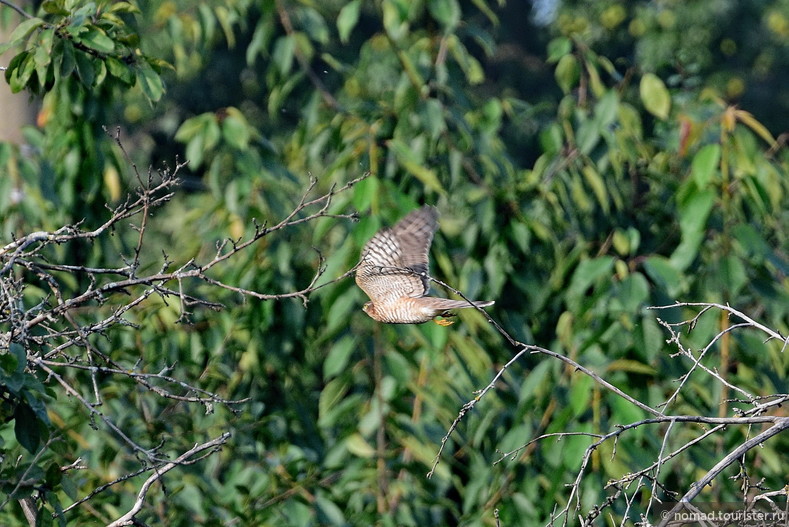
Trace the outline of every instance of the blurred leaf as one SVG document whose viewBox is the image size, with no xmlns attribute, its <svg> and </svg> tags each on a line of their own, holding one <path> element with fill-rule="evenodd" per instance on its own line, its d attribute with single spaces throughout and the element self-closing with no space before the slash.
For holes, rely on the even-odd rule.
<svg viewBox="0 0 789 527">
<path fill-rule="evenodd" d="M 624 359 L 619 359 L 610 363 L 607 368 L 608 371 L 622 371 L 650 375 L 655 375 L 658 371 L 651 366 L 637 361 Z"/>
<path fill-rule="evenodd" d="M 569 93 L 577 83 L 580 76 L 580 66 L 576 57 L 568 54 L 561 57 L 558 62 L 555 72 L 555 78 L 558 84 L 564 93 Z"/>
<path fill-rule="evenodd" d="M 586 375 L 580 374 L 573 378 L 572 385 L 570 390 L 569 401 L 575 415 L 580 416 L 585 412 L 591 410 L 592 392 L 593 379 Z"/>
<path fill-rule="evenodd" d="M 323 372 L 324 378 L 330 378 L 341 372 L 347 365 L 351 355 L 357 346 L 356 340 L 349 336 L 345 336 L 333 344 L 326 357 L 323 367 Z"/>
<path fill-rule="evenodd" d="M 317 523 L 321 525 L 334 525 L 343 526 L 347 524 L 345 516 L 339 507 L 326 497 L 320 495 L 316 498 L 317 516 Z"/>
<path fill-rule="evenodd" d="M 681 295 L 684 290 L 684 280 L 679 269 L 675 268 L 672 261 L 662 256 L 653 255 L 646 258 L 643 263 L 645 271 L 649 276 L 662 290 L 666 291 L 669 298 L 676 299 Z"/>
<path fill-rule="evenodd" d="M 610 209 L 608 200 L 609 194 L 606 189 L 604 181 L 598 172 L 590 165 L 585 165 L 582 169 L 582 173 L 586 182 L 591 188 L 601 208 L 607 213 Z"/>
<path fill-rule="evenodd" d="M 698 190 L 694 188 L 689 190 L 688 194 L 679 205 L 679 222 L 682 233 L 682 241 L 671 257 L 672 263 L 677 269 L 684 270 L 697 255 L 703 237 L 703 233 L 706 223 L 715 201 L 716 195 L 713 189 Z"/>
<path fill-rule="evenodd" d="M 720 283 L 722 288 L 729 293 L 729 295 L 734 296 L 738 294 L 748 281 L 748 277 L 744 266 L 741 260 L 734 256 L 726 256 L 720 260 Z"/>
<path fill-rule="evenodd" d="M 226 108 L 227 116 L 221 122 L 222 136 L 225 141 L 235 149 L 242 150 L 247 148 L 251 137 L 250 127 L 243 114 L 237 108 Z"/>
<path fill-rule="evenodd" d="M 570 39 L 565 37 L 558 37 L 560 38 L 555 38 L 548 43 L 547 50 L 548 54 L 547 61 L 550 63 L 556 62 L 564 56 L 568 54 L 572 51 L 572 43 Z"/>
<path fill-rule="evenodd" d="M 345 439 L 345 445 L 350 452 L 356 456 L 363 458 L 372 458 L 375 454 L 375 450 L 358 432 Z"/>
<path fill-rule="evenodd" d="M 619 286 L 619 299 L 621 300 L 624 311 L 628 313 L 636 313 L 642 305 L 646 303 L 649 295 L 649 289 L 647 281 L 641 273 L 635 272 L 624 278 Z"/>
<path fill-rule="evenodd" d="M 320 394 L 318 410 L 321 422 L 321 426 L 330 426 L 335 423 L 329 417 L 333 414 L 329 411 L 335 407 L 347 392 L 350 386 L 345 378 L 339 377 L 327 383 Z"/>
<path fill-rule="evenodd" d="M 399 162 L 408 172 L 414 176 L 430 189 L 441 193 L 445 192 L 435 172 L 422 166 L 422 162 L 411 148 L 403 142 L 396 139 L 389 140 L 389 146 L 395 154 Z"/>
<path fill-rule="evenodd" d="M 432 17 L 440 23 L 447 32 L 454 30 L 461 18 L 461 10 L 456 0 L 427 0 L 427 7 Z"/>
<path fill-rule="evenodd" d="M 774 147 L 775 143 L 775 139 L 769 131 L 764 125 L 754 118 L 752 114 L 746 111 L 737 109 L 735 112 L 736 117 L 747 126 L 750 128 L 758 135 L 767 142 L 770 147 Z"/>
<path fill-rule="evenodd" d="M 382 0 L 381 6 L 383 15 L 383 25 L 388 35 L 395 41 L 397 41 L 404 37 L 407 31 L 407 14 L 401 3 L 395 0 Z"/>
<path fill-rule="evenodd" d="M 702 147 L 693 158 L 691 170 L 691 175 L 699 188 L 703 189 L 712 181 L 713 177 L 717 170 L 720 159 L 720 146 L 717 144 L 712 144 Z"/>
<path fill-rule="evenodd" d="M 572 279 L 565 293 L 568 298 L 579 298 L 585 295 L 588 289 L 594 285 L 594 283 L 603 277 L 610 275 L 614 262 L 614 258 L 610 256 L 604 256 L 581 261 L 573 274 Z"/>
<path fill-rule="evenodd" d="M 652 114 L 661 119 L 667 119 L 669 115 L 671 104 L 671 99 L 668 91 L 665 85 L 661 79 L 652 73 L 647 73 L 642 76 L 640 87 L 640 96 L 645 108 Z"/>
<path fill-rule="evenodd" d="M 347 43 L 351 32 L 357 24 L 360 16 L 361 0 L 352 0 L 344 5 L 337 16 L 336 24 L 341 42 Z"/>
<path fill-rule="evenodd" d="M 281 75 L 286 75 L 291 72 L 295 49 L 295 39 L 289 35 L 278 37 L 275 43 L 272 53 L 272 59 L 274 63 L 278 68 Z"/>
</svg>

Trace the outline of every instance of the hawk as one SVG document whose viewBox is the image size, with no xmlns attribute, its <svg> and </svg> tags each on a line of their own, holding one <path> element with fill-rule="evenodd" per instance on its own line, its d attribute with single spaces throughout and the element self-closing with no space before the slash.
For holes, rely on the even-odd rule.
<svg viewBox="0 0 789 527">
<path fill-rule="evenodd" d="M 364 312 L 376 321 L 387 323 L 406 324 L 417 324 L 426 322 L 438 316 L 446 317 L 451 315 L 450 310 L 475 307 L 481 308 L 493 305 L 495 301 L 478 301 L 454 300 L 427 296 L 429 288 L 428 269 L 428 252 L 436 230 L 438 213 L 434 207 L 425 206 L 408 214 L 393 227 L 380 230 L 363 248 L 360 263 L 356 270 L 355 281 L 371 300 L 363 305 Z M 448 325 L 452 322 L 444 319 L 435 321 L 441 325 Z"/>
</svg>

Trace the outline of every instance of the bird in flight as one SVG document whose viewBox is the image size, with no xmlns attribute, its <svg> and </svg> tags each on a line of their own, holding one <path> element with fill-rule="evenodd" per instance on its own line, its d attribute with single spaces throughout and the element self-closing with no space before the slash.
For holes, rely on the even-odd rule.
<svg viewBox="0 0 789 527">
<path fill-rule="evenodd" d="M 387 323 L 416 324 L 427 322 L 438 316 L 445 317 L 451 316 L 450 310 L 477 307 L 481 308 L 493 305 L 495 301 L 476 301 L 456 300 L 427 296 L 429 288 L 428 269 L 428 253 L 436 230 L 438 213 L 434 207 L 424 206 L 404 216 L 394 227 L 381 229 L 363 248 L 360 265 L 356 269 L 355 281 L 371 300 L 363 305 L 363 311 L 376 321 Z M 443 318 L 434 322 L 445 327 L 453 323 Z"/>
</svg>

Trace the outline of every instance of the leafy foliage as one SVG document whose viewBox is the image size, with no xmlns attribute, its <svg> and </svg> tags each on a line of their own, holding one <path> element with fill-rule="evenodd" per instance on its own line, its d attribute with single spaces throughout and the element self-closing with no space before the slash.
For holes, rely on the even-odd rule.
<svg viewBox="0 0 789 527">
<path fill-rule="evenodd" d="M 485 2 L 355 0 L 348 2 L 109 3 L 49 2 L 14 31 L 7 79 L 13 88 L 44 96 L 39 128 L 26 131 L 33 155 L 0 144 L 0 214 L 6 239 L 84 219 L 86 230 L 106 222 L 105 201 L 116 202 L 138 184 L 117 146 L 105 137 L 99 125 L 123 121 L 131 132 L 132 156 L 142 166 L 184 153 L 191 170 L 179 191 L 148 227 L 140 270 L 205 264 L 215 257 L 217 240 L 249 240 L 293 211 L 313 175 L 319 192 L 328 192 L 368 171 L 373 175 L 333 197 L 327 213 L 360 212 L 358 224 L 324 216 L 263 239 L 212 270 L 212 281 L 271 295 L 301 290 L 322 267 L 321 285 L 353 268 L 365 240 L 421 202 L 435 203 L 443 214 L 432 254 L 432 273 L 470 297 L 498 299 L 492 315 L 515 340 L 536 343 L 581 365 L 645 405 L 672 415 L 733 417 L 754 410 L 762 398 L 787 392 L 787 354 L 780 343 L 737 328 L 726 312 L 704 311 L 684 338 L 689 351 L 710 347 L 703 356 L 677 354 L 649 306 L 684 300 L 727 304 L 787 335 L 788 284 L 789 158 L 762 108 L 730 102 L 765 84 L 758 61 L 782 64 L 780 2 L 748 7 L 749 19 L 771 28 L 752 42 L 711 20 L 729 20 L 743 9 L 727 1 L 662 7 L 650 2 L 563 3 L 553 22 L 526 30 L 522 7 Z M 126 368 L 169 374 L 240 405 L 206 408 L 161 397 L 128 378 L 101 373 L 102 414 L 112 416 L 128 436 L 171 458 L 209 437 L 232 433 L 220 452 L 172 472 L 152 487 L 138 519 L 151 523 L 277 525 L 488 525 L 496 508 L 502 525 L 549 524 L 557 507 L 599 523 L 595 507 L 606 502 L 606 513 L 637 521 L 654 494 L 667 500 L 696 480 L 750 433 L 745 426 L 729 426 L 629 485 L 624 481 L 666 452 L 691 444 L 704 432 L 691 423 L 637 425 L 591 452 L 595 439 L 650 415 L 576 368 L 546 355 L 521 355 L 449 436 L 433 477 L 425 479 L 453 418 L 517 351 L 476 312 L 464 313 L 452 328 L 374 325 L 359 309 L 363 294 L 347 279 L 310 292 L 309 301 L 264 299 L 198 283 L 190 293 L 226 305 L 224 311 L 185 310 L 154 295 L 123 315 L 127 324 L 91 342 Z M 0 353 L 3 384 L 0 479 L 11 500 L 36 497 L 42 516 L 76 524 L 117 519 L 133 505 L 143 476 L 121 478 L 144 468 L 133 449 L 30 364 L 32 351 L 8 342 Z M 737 480 L 718 478 L 706 501 L 739 501 L 758 479 L 765 490 L 785 486 L 786 432 L 747 453 Z M 138 246 L 133 230 L 87 244 L 52 249 L 48 261 L 114 268 Z M 729 42 L 759 58 L 751 72 L 718 61 Z M 21 302 L 26 311 L 49 302 L 43 282 L 27 280 Z M 63 379 L 92 393 L 90 372 L 63 368 Z M 666 325 L 694 318 L 692 307 L 675 307 L 659 314 Z M 62 273 L 61 291 L 67 296 L 84 290 L 86 278 Z M 22 525 L 14 503 L 6 501 L 0 512 L 4 524 Z M 98 303 L 79 320 L 94 324 L 105 312 Z M 576 478 L 580 510 L 573 512 L 568 486 Z M 87 496 L 91 507 L 63 508 Z M 693 361 L 724 376 L 724 384 Z"/>
</svg>

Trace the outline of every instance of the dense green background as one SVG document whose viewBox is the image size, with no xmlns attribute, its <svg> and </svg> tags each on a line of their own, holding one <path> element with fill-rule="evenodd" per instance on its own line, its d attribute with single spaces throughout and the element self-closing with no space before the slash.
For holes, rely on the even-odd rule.
<svg viewBox="0 0 789 527">
<path fill-rule="evenodd" d="M 39 126 L 26 129 L 27 148 L 0 143 L 0 224 L 2 240 L 84 219 L 86 229 L 106 219 L 105 203 L 115 203 L 136 185 L 129 164 L 100 126 L 121 126 L 123 144 L 140 168 L 188 159 L 189 173 L 174 200 L 153 214 L 145 259 L 152 270 L 161 266 L 163 248 L 176 264 L 210 259 L 218 239 L 252 235 L 253 220 L 278 222 L 294 207 L 313 176 L 320 192 L 369 172 L 372 176 L 332 201 L 332 212 L 359 211 L 359 222 L 326 218 L 267 237 L 214 272 L 216 280 L 265 293 L 293 291 L 308 284 L 319 263 L 314 248 L 326 257 L 325 282 L 352 267 L 368 237 L 422 203 L 436 204 L 442 216 L 432 253 L 432 274 L 475 298 L 497 300 L 490 313 L 513 337 L 569 356 L 653 408 L 668 398 L 691 363 L 673 357 L 650 306 L 685 301 L 728 303 L 785 335 L 789 330 L 789 155 L 784 144 L 789 103 L 784 77 L 789 68 L 789 1 L 621 2 L 512 2 L 443 0 L 257 1 L 87 2 L 47 0 L 14 35 L 6 78 L 12 88 L 40 96 Z M 222 311 L 196 310 L 189 326 L 177 324 L 178 306 L 153 298 L 127 317 L 141 328 L 117 327 L 95 343 L 120 362 L 154 372 L 175 363 L 173 375 L 245 404 L 206 410 L 147 394 L 124 378 L 105 378 L 103 409 L 135 440 L 177 453 L 228 430 L 231 443 L 202 462 L 170 473 L 152 490 L 140 519 L 150 525 L 493 525 L 495 508 L 503 525 L 542 525 L 565 504 L 589 437 L 544 440 L 495 465 L 495 461 L 543 432 L 605 432 L 648 416 L 564 364 L 543 356 L 524 356 L 459 425 L 432 479 L 425 478 L 444 435 L 461 407 L 514 353 L 478 312 L 464 313 L 453 327 L 377 325 L 360 310 L 364 297 L 349 278 L 314 292 L 305 308 L 299 299 L 263 302 L 198 284 L 193 293 L 228 306 Z M 55 389 L 38 395 L 50 414 L 49 434 L 60 439 L 35 457 L 16 443 L 13 416 L 0 428 L 0 480 L 7 491 L 15 488 L 25 462 L 43 467 L 18 492 L 46 492 L 45 517 L 102 484 L 140 467 L 137 459 L 104 427 L 93 428 L 82 408 Z M 755 396 L 787 392 L 787 352 L 755 331 L 738 331 L 707 355 L 707 364 Z M 603 447 L 582 479 L 582 515 L 606 499 L 605 484 L 656 460 L 665 427 L 642 427 Z M 749 433 L 747 427 L 732 427 L 662 467 L 660 481 L 680 494 Z M 697 371 L 667 413 L 732 416 L 729 390 Z M 130 508 L 142 477 L 118 483 L 64 517 L 72 525 L 103 525 Z M 746 456 L 745 463 L 768 490 L 785 486 L 788 439 L 784 433 Z M 63 251 L 64 262 L 119 266 L 136 238 L 132 230 L 99 241 L 91 251 Z M 710 311 L 688 337 L 699 348 L 733 321 Z M 704 500 L 738 501 L 741 482 L 720 478 Z M 702 432 L 696 425 L 675 425 L 669 445 L 675 449 Z M 68 465 L 79 456 L 88 468 L 54 480 L 45 468 Z M 0 524 L 25 525 L 15 500 L 0 508 Z M 629 514 L 636 520 L 650 496 L 638 493 Z M 679 321 L 698 311 L 675 309 L 660 316 Z M 621 497 L 602 514 L 622 515 L 627 505 Z M 88 378 L 64 370 L 70 380 L 90 391 Z M 0 14 L 12 28 L 20 22 L 5 5 Z"/>
</svg>

